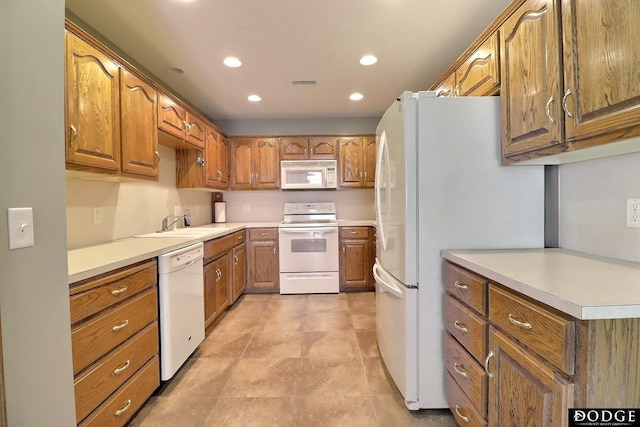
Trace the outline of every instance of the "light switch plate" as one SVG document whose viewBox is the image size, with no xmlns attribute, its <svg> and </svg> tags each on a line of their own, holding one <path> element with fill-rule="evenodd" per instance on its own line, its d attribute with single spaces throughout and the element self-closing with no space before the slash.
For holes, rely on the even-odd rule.
<svg viewBox="0 0 640 427">
<path fill-rule="evenodd" d="M 9 250 L 34 246 L 33 212 L 31 207 L 25 208 L 8 208 Z"/>
</svg>

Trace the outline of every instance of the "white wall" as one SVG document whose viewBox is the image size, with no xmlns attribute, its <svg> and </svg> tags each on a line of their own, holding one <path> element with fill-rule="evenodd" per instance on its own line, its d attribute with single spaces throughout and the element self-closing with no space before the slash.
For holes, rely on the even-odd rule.
<svg viewBox="0 0 640 427">
<path fill-rule="evenodd" d="M 380 117 L 370 117 L 368 118 L 336 118 L 314 119 L 266 119 L 244 120 L 223 120 L 215 121 L 215 124 L 225 133 L 230 136 L 255 136 L 276 135 L 280 136 L 289 135 L 321 135 L 358 134 L 374 134 Z"/>
<path fill-rule="evenodd" d="M 67 178 L 67 210 L 68 248 L 72 249 L 157 231 L 161 226 L 161 221 L 165 216 L 174 214 L 174 206 L 180 206 L 180 216 L 188 209 L 192 216 L 192 226 L 203 225 L 211 222 L 211 193 L 191 190 L 179 190 L 175 188 L 175 150 L 161 145 L 159 149 L 161 158 L 159 181 L 120 182 L 106 182 L 71 178 Z M 93 224 L 93 207 L 99 207 L 102 211 L 102 222 L 98 225 Z"/>
<path fill-rule="evenodd" d="M 629 154 L 563 165 L 559 165 L 559 243 L 560 247 L 601 256 L 640 262 L 640 229 L 626 228 L 626 198 L 640 198 L 640 153 Z"/>
<path fill-rule="evenodd" d="M 222 195 L 226 203 L 226 211 L 227 222 L 282 221 L 284 202 L 325 202 L 332 201 L 336 203 L 337 216 L 339 220 L 347 219 L 352 220 L 375 220 L 374 194 L 372 189 L 348 189 L 350 190 L 318 191 L 235 191 L 226 192 Z M 249 208 L 249 212 L 243 211 L 246 204 Z"/>
<path fill-rule="evenodd" d="M 2 155 L 0 159 L 0 295 L 0 302 L 8 424 L 13 427 L 50 426 L 75 426 L 75 420 L 67 274 L 64 161 L 64 0 L 22 0 L 4 2 L 0 16 L 0 51 L 3 57 L 0 72 L 0 128 L 2 132 Z M 35 246 L 9 251 L 7 241 L 7 207 L 33 207 Z"/>
</svg>

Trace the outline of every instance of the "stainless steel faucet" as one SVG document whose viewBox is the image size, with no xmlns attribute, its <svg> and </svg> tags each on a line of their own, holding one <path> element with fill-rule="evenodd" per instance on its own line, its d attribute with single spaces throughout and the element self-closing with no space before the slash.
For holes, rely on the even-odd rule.
<svg viewBox="0 0 640 427">
<path fill-rule="evenodd" d="M 162 227 L 160 231 L 161 232 L 169 231 L 176 223 L 182 219 L 182 216 L 181 216 L 170 215 L 162 219 Z"/>
</svg>

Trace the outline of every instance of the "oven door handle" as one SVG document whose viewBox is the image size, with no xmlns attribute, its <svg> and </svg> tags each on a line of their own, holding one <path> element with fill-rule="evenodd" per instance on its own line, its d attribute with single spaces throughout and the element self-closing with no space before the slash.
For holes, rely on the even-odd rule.
<svg viewBox="0 0 640 427">
<path fill-rule="evenodd" d="M 321 228 L 303 227 L 301 228 L 280 228 L 278 232 L 285 234 L 290 234 L 311 233 L 309 232 L 317 233 L 321 233 L 330 234 L 338 232 L 337 228 Z"/>
</svg>

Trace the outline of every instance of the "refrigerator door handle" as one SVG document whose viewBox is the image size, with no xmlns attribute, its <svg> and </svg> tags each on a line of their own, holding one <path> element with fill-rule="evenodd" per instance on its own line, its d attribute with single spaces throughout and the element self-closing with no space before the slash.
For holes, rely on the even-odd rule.
<svg viewBox="0 0 640 427">
<path fill-rule="evenodd" d="M 404 299 L 404 295 L 399 287 L 392 283 L 386 282 L 381 278 L 377 272 L 377 264 L 374 264 L 373 270 L 373 274 L 376 281 L 379 285 L 379 293 L 389 293 L 399 299 Z"/>
<path fill-rule="evenodd" d="M 386 250 L 386 244 L 387 244 L 384 227 L 382 220 L 381 198 L 382 170 L 383 155 L 386 149 L 387 140 L 385 131 L 383 130 L 380 136 L 380 143 L 378 149 L 376 162 L 375 189 L 375 204 L 377 228 L 377 232 L 379 232 L 383 250 Z"/>
</svg>

